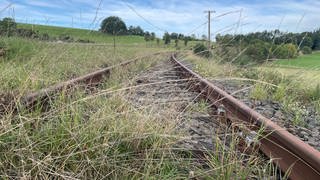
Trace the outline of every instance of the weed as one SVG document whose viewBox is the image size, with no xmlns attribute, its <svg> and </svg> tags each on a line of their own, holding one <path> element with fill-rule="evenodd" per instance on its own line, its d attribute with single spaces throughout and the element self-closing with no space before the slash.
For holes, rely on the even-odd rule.
<svg viewBox="0 0 320 180">
<path fill-rule="evenodd" d="M 268 89 L 266 85 L 263 85 L 259 83 L 257 84 L 256 84 L 250 93 L 250 98 L 257 100 L 264 100 L 268 99 Z"/>
</svg>

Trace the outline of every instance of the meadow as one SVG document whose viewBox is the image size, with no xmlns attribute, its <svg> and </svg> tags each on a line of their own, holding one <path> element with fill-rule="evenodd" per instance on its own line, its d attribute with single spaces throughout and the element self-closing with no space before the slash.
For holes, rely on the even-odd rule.
<svg viewBox="0 0 320 180">
<path fill-rule="evenodd" d="M 261 66 L 257 67 L 262 71 L 272 71 L 288 78 L 293 82 L 297 82 L 306 88 L 312 88 L 310 89 L 317 87 L 320 83 L 320 52 L 316 51 L 311 54 L 305 55 L 301 55 L 296 58 L 292 59 L 285 59 L 277 60 L 271 63 Z"/>
<path fill-rule="evenodd" d="M 42 34 L 45 33 L 49 34 L 52 37 L 58 38 L 60 36 L 64 35 L 68 35 L 75 39 L 89 40 L 98 43 L 107 43 L 112 44 L 113 42 L 113 36 L 102 33 L 96 30 L 79 29 L 75 28 L 60 27 L 54 26 L 39 25 L 29 24 L 18 23 L 18 28 L 31 29 L 35 31 L 37 31 Z M 121 44 L 129 45 L 140 44 L 145 45 L 144 37 L 140 36 L 137 36 L 127 35 L 125 36 L 117 36 L 116 39 L 116 43 Z"/>
<path fill-rule="evenodd" d="M 319 70 L 320 68 L 320 52 L 318 51 L 316 51 L 311 54 L 304 55 L 298 56 L 298 57 L 294 59 L 290 59 L 276 60 L 273 64 L 281 67 L 298 68 L 303 68 L 313 70 Z"/>
</svg>

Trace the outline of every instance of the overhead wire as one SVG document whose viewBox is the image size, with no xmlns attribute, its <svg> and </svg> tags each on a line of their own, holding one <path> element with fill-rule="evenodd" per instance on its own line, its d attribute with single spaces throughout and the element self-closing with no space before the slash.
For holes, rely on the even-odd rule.
<svg viewBox="0 0 320 180">
<path fill-rule="evenodd" d="M 168 31 L 164 29 L 159 27 L 160 26 L 155 25 L 142 15 L 136 10 L 135 9 L 135 8 L 128 4 L 125 0 L 121 0 L 124 4 L 138 16 L 142 19 L 147 23 L 156 29 L 164 32 L 168 32 Z"/>
</svg>

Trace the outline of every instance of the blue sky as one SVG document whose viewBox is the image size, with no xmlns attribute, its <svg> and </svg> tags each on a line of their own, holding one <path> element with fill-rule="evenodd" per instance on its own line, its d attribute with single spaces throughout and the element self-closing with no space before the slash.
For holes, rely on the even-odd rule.
<svg viewBox="0 0 320 180">
<path fill-rule="evenodd" d="M 274 0 L 265 1 L 257 0 L 152 0 L 49 0 L 0 0 L 0 18 L 9 16 L 15 18 L 19 22 L 51 25 L 71 27 L 91 29 L 98 29 L 103 18 L 113 15 L 121 17 L 127 25 L 139 25 L 146 30 L 155 32 L 158 36 L 162 35 L 164 31 L 184 33 L 189 35 L 193 33 L 199 36 L 206 33 L 206 14 L 203 12 L 208 9 L 217 11 L 213 14 L 212 27 L 212 36 L 218 33 L 245 33 L 255 31 L 269 30 L 278 28 L 283 31 L 297 32 L 314 30 L 320 27 L 320 16 L 319 14 L 320 0 L 282 0 L 284 1 Z M 228 15 L 221 16 L 219 15 L 226 13 Z M 139 16 L 140 15 L 145 18 L 148 22 Z M 152 21 L 152 25 L 148 23 Z"/>
</svg>

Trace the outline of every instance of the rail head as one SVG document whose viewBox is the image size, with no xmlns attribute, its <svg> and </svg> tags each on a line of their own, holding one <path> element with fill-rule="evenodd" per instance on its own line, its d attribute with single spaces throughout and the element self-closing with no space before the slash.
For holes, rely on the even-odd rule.
<svg viewBox="0 0 320 180">
<path fill-rule="evenodd" d="M 206 94 L 212 97 L 207 97 L 209 100 L 218 98 L 213 96 L 218 95 L 222 102 L 228 109 L 232 113 L 239 115 L 240 119 L 249 123 L 253 123 L 259 127 L 265 129 L 265 136 L 260 141 L 261 145 L 260 150 L 270 158 L 275 159 L 276 162 L 284 172 L 291 170 L 290 178 L 295 179 L 320 179 L 320 152 L 315 149 L 273 122 L 252 109 L 226 92 L 216 86 L 212 83 L 196 73 L 177 60 L 175 54 L 172 54 L 171 61 L 191 77 L 198 80 L 198 84 L 202 84 L 202 87 L 206 87 L 207 91 L 211 92 Z"/>
</svg>

